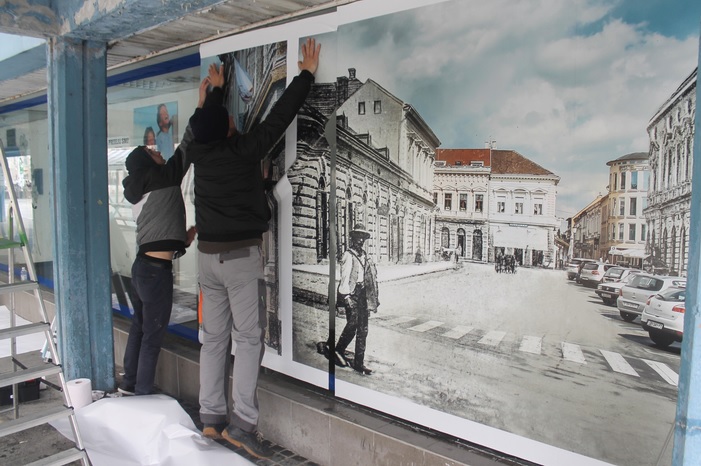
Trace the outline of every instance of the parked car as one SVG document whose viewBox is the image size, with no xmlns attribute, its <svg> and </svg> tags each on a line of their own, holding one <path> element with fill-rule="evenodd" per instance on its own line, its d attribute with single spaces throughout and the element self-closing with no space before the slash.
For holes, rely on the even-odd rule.
<svg viewBox="0 0 701 466">
<path fill-rule="evenodd" d="M 647 331 L 652 341 L 659 347 L 667 347 L 676 341 L 681 342 L 683 337 L 683 333 L 685 306 L 685 289 L 672 287 L 661 293 L 655 295 L 648 300 L 646 306 L 641 315 L 641 321 L 643 329 Z"/>
<path fill-rule="evenodd" d="M 585 286 L 593 287 L 595 288 L 602 280 L 607 270 L 613 268 L 614 264 L 606 264 L 602 262 L 588 262 L 583 264 L 577 282 Z"/>
<path fill-rule="evenodd" d="M 577 258 L 571 258 L 566 267 L 567 277 L 570 280 L 575 280 L 579 272 L 579 267 L 584 263 L 588 262 L 592 262 L 595 260 L 591 259 Z"/>
<path fill-rule="evenodd" d="M 605 304 L 609 305 L 616 306 L 621 288 L 629 282 L 635 275 L 641 271 L 632 269 L 632 273 L 626 274 L 620 281 L 612 282 L 603 282 L 597 285 L 596 294 L 602 299 Z"/>
<path fill-rule="evenodd" d="M 632 322 L 637 316 L 641 315 L 646 305 L 648 299 L 662 292 L 671 287 L 686 288 L 686 279 L 681 277 L 663 276 L 654 275 L 646 273 L 635 274 L 629 282 L 620 289 L 617 304 L 622 319 L 628 322 Z"/>
<path fill-rule="evenodd" d="M 638 273 L 642 271 L 639 269 L 635 269 L 618 265 L 610 268 L 606 271 L 603 277 L 602 282 L 620 282 L 631 274 Z"/>
</svg>

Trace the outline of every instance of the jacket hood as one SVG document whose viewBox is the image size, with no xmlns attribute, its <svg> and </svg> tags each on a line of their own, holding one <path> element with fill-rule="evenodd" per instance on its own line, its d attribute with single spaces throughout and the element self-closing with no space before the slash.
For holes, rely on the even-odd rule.
<svg viewBox="0 0 701 466">
<path fill-rule="evenodd" d="M 127 157 L 125 164 L 129 174 L 123 181 L 124 193 L 125 197 L 130 203 L 135 204 L 139 202 L 145 193 L 145 189 L 149 176 L 150 169 L 160 167 L 152 158 L 146 150 L 144 146 L 137 146 Z"/>
</svg>

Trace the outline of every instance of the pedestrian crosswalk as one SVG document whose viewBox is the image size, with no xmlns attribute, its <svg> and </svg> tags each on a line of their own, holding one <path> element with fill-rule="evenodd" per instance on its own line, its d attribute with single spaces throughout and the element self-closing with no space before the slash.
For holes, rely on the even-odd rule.
<svg viewBox="0 0 701 466">
<path fill-rule="evenodd" d="M 587 365 L 589 359 L 591 361 L 597 353 L 611 371 L 633 377 L 641 378 L 640 371 L 649 374 L 655 374 L 668 384 L 676 387 L 678 383 L 678 374 L 665 363 L 641 358 L 625 357 L 619 353 L 602 349 L 594 350 L 587 348 L 587 355 L 580 344 L 563 341 L 559 343 L 559 350 L 562 360 L 571 363 L 582 365 Z M 397 329 L 403 329 L 418 334 L 431 334 L 437 337 L 456 342 L 464 337 L 482 347 L 491 347 L 496 348 L 505 343 L 507 332 L 498 330 L 482 331 L 471 326 L 459 325 L 451 326 L 442 321 L 430 320 L 421 322 L 420 318 L 405 316 L 393 316 L 395 317 L 377 319 L 385 326 Z M 523 335 L 517 338 L 518 351 L 535 355 L 544 355 L 544 340 L 543 336 Z M 508 344 L 514 344 L 511 338 Z"/>
</svg>

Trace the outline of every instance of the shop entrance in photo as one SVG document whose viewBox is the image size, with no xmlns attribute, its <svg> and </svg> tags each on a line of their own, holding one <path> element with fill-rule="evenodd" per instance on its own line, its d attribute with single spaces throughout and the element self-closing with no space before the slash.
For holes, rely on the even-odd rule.
<svg viewBox="0 0 701 466">
<path fill-rule="evenodd" d="M 482 261 L 482 230 L 476 230 L 473 232 L 472 251 L 472 260 Z"/>
</svg>

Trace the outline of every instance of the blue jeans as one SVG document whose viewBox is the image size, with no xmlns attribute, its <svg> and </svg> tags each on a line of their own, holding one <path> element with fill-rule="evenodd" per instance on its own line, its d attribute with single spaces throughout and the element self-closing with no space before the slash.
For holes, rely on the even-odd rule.
<svg viewBox="0 0 701 466">
<path fill-rule="evenodd" d="M 154 259 L 147 256 L 137 256 L 132 266 L 131 297 L 134 313 L 124 356 L 124 368 L 125 372 L 122 383 L 122 388 L 133 389 L 136 395 L 152 394 L 157 363 L 163 339 L 166 333 L 172 310 L 173 298 L 173 282 L 172 263 L 169 261 Z"/>
</svg>

